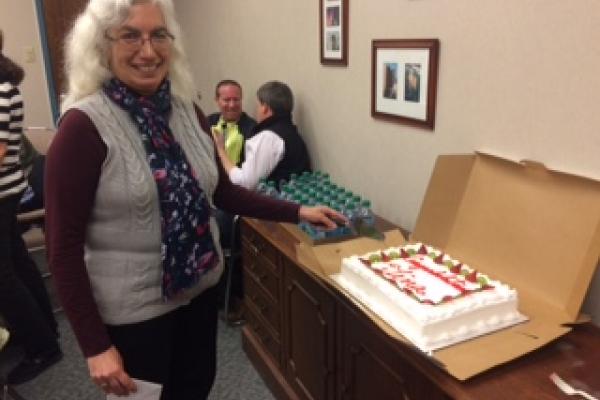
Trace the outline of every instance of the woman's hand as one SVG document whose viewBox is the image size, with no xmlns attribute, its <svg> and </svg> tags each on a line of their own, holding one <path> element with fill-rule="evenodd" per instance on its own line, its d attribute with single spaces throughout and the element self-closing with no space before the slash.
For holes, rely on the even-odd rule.
<svg viewBox="0 0 600 400">
<path fill-rule="evenodd" d="M 213 126 L 211 129 L 211 133 L 216 146 L 219 151 L 224 150 L 225 150 L 225 136 L 220 128 Z"/>
<path fill-rule="evenodd" d="M 111 346 L 108 350 L 95 356 L 87 358 L 88 366 L 92 380 L 107 394 L 111 393 L 122 396 L 135 392 L 137 388 L 134 382 L 124 370 L 122 359 L 119 353 L 115 347 Z"/>
<path fill-rule="evenodd" d="M 220 160 L 223 167 L 228 174 L 236 165 L 231 161 L 227 155 L 225 148 L 225 136 L 220 128 L 216 127 L 212 127 L 211 132 L 217 151 Z"/>
<path fill-rule="evenodd" d="M 299 219 L 320 227 L 326 230 L 332 230 L 336 228 L 338 224 L 347 225 L 349 222 L 345 216 L 334 210 L 325 206 L 317 206 L 313 207 L 301 206 L 299 210 Z"/>
</svg>

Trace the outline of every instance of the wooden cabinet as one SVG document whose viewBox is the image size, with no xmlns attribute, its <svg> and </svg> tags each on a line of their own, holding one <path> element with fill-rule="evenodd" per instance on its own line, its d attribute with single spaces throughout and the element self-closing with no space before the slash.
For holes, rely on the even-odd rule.
<svg viewBox="0 0 600 400">
<path fill-rule="evenodd" d="M 285 376 L 295 391 L 304 399 L 335 399 L 335 305 L 333 295 L 314 281 L 307 273 L 298 268 L 290 260 L 283 258 L 284 284 L 283 314 L 284 322 L 284 346 Z"/>
<path fill-rule="evenodd" d="M 242 240 L 242 249 L 244 269 L 244 282 L 247 325 L 252 329 L 255 339 L 259 341 L 269 355 L 277 365 L 282 365 L 281 342 L 281 310 L 280 306 L 282 282 L 281 273 L 280 256 L 274 247 L 253 231 L 247 231 Z"/>
<path fill-rule="evenodd" d="M 342 400 L 482 400 L 528 399 L 545 400 L 567 398 L 547 378 L 554 371 L 571 381 L 588 385 L 587 390 L 593 395 L 600 397 L 600 383 L 595 366 L 600 358 L 600 329 L 588 323 L 537 351 L 481 374 L 465 382 L 458 381 L 420 352 L 402 342 L 389 337 L 353 302 L 322 279 L 312 266 L 304 264 L 296 255 L 297 238 L 279 224 L 248 219 L 242 222 L 242 234 L 245 296 L 248 323 L 243 327 L 242 344 L 249 358 L 277 399 Z"/>
<path fill-rule="evenodd" d="M 417 399 L 440 400 L 450 399 L 426 377 L 421 373 L 391 345 L 385 337 L 375 332 L 353 311 L 346 307 L 340 314 L 339 329 L 339 342 L 340 359 L 338 372 L 339 376 L 339 398 L 346 400 L 413 400 Z"/>
<path fill-rule="evenodd" d="M 262 360 L 277 366 L 278 374 L 289 383 L 288 391 L 292 391 L 301 399 L 335 399 L 335 303 L 331 293 L 319 285 L 302 270 L 296 267 L 294 263 L 282 254 L 269 242 L 255 231 L 245 225 L 242 239 L 243 253 L 245 302 L 247 310 L 247 324 L 244 328 L 246 339 L 260 346 L 259 354 Z M 281 398 L 294 397 L 295 396 L 288 394 Z"/>
</svg>

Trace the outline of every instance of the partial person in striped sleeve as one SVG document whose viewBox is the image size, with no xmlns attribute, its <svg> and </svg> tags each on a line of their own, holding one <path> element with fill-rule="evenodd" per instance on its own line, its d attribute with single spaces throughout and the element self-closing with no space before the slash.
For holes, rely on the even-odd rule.
<svg viewBox="0 0 600 400">
<path fill-rule="evenodd" d="M 26 248 L 17 225 L 16 217 L 21 196 L 27 185 L 20 162 L 20 151 L 22 135 L 23 109 L 22 99 L 18 87 L 24 76 L 24 70 L 3 54 L 3 36 L 0 30 L 0 313 L 7 322 L 15 340 L 23 346 L 26 357 L 8 374 L 7 381 L 12 384 L 19 384 L 31 380 L 63 357 L 57 339 L 57 324 L 53 315 L 49 297 L 39 270 L 30 256 Z"/>
</svg>

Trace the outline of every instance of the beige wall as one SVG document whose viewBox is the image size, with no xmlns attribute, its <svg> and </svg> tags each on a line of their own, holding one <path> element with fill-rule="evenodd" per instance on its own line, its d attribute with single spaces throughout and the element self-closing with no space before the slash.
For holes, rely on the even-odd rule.
<svg viewBox="0 0 600 400">
<path fill-rule="evenodd" d="M 0 0 L 0 27 L 4 33 L 4 53 L 24 68 L 26 76 L 20 88 L 23 96 L 25 108 L 25 126 L 38 126 L 53 127 L 47 84 L 44 68 L 42 49 L 34 0 Z M 33 58 L 31 62 L 26 61 L 26 53 L 32 49 Z"/>
<path fill-rule="evenodd" d="M 377 0 L 351 0 L 349 67 L 323 67 L 319 62 L 318 21 L 318 1 L 278 0 L 245 1 L 233 0 L 208 1 L 176 0 L 176 6 L 183 25 L 193 68 L 203 99 L 201 104 L 206 111 L 214 111 L 213 87 L 218 80 L 231 77 L 241 81 L 246 93 L 244 104 L 249 113 L 254 114 L 254 93 L 260 84 L 273 78 L 290 83 L 297 97 L 296 120 L 308 144 L 315 166 L 331 173 L 335 180 L 371 197 L 378 213 L 409 229 L 413 228 L 435 158 L 442 153 L 458 153 L 486 150 L 514 159 L 529 158 L 544 162 L 550 167 L 586 175 L 600 179 L 600 111 L 600 52 L 598 48 L 600 4 L 597 0 Z M 372 119 L 370 113 L 371 40 L 377 38 L 439 38 L 441 43 L 436 128 L 433 132 Z M 585 308 L 600 322 L 600 274 L 597 274 Z"/>
</svg>

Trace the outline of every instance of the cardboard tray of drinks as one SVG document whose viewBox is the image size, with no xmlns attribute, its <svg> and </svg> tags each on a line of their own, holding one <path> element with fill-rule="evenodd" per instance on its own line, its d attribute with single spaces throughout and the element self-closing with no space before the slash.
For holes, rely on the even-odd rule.
<svg viewBox="0 0 600 400">
<path fill-rule="evenodd" d="M 519 311 L 529 318 L 526 322 L 435 351 L 430 356 L 458 380 L 463 380 L 539 348 L 571 330 L 570 324 L 577 323 L 581 306 L 594 273 L 600 253 L 600 181 L 548 169 L 539 163 L 528 161 L 516 162 L 488 154 L 478 153 L 469 155 L 442 155 L 438 157 L 410 241 L 427 243 L 518 290 Z M 319 246 L 304 241 L 297 245 L 297 253 L 301 263 L 352 299 L 330 276 L 340 272 L 341 258 L 403 244 L 402 235 L 398 231 L 386 233 L 386 242 L 363 238 Z M 363 311 L 388 334 L 400 340 L 407 341 L 400 334 L 363 306 Z"/>
</svg>

